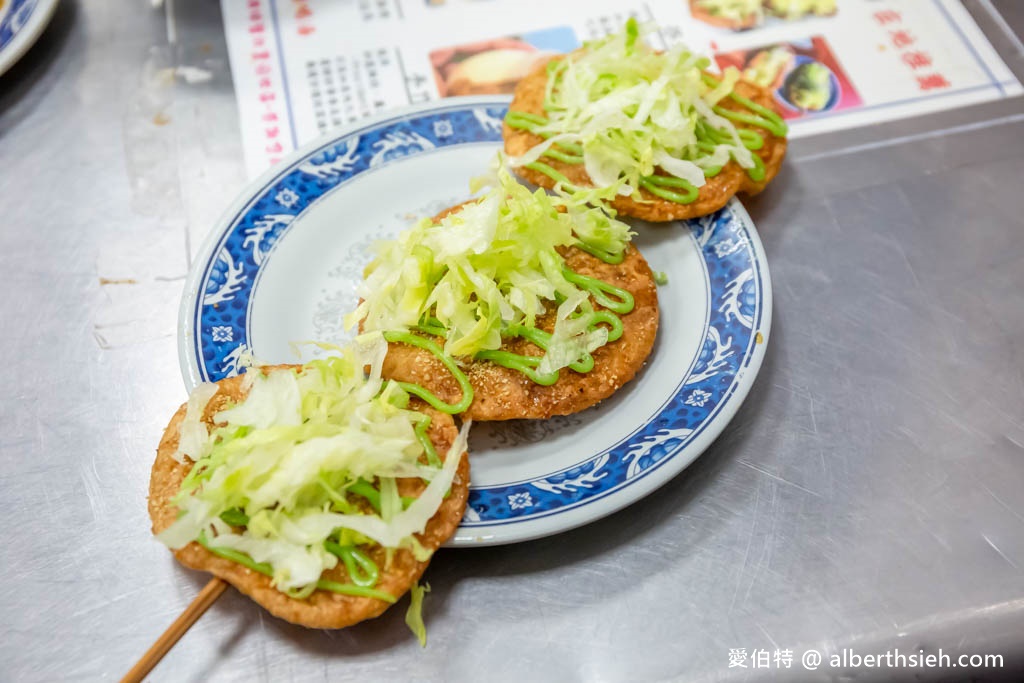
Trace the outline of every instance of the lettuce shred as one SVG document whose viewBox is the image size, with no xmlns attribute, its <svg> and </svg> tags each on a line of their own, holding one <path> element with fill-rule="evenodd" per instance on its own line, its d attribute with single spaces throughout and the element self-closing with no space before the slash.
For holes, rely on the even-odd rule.
<svg viewBox="0 0 1024 683">
<path fill-rule="evenodd" d="M 430 592 L 430 586 L 426 583 L 422 584 L 416 583 L 410 588 L 410 603 L 406 613 L 405 620 L 407 625 L 420 642 L 421 647 L 425 647 L 427 638 L 426 627 L 423 619 L 422 610 L 423 602 L 425 594 Z"/>
</svg>

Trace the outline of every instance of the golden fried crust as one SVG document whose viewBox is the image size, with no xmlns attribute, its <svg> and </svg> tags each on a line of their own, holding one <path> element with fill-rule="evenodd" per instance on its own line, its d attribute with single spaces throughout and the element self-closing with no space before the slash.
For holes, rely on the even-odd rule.
<svg viewBox="0 0 1024 683">
<path fill-rule="evenodd" d="M 341 628 L 381 614 L 390 604 L 374 598 L 347 596 L 319 589 L 306 599 L 293 599 L 273 587 L 270 578 L 229 560 L 218 557 L 193 541 L 173 554 L 181 563 L 191 568 L 206 571 L 230 583 L 274 615 L 290 622 L 311 628 Z M 192 464 L 180 464 L 172 458 L 179 444 L 179 429 L 187 408 L 183 404 L 172 418 L 159 445 L 152 470 L 148 505 L 154 535 L 169 527 L 176 518 L 178 510 L 171 502 Z M 463 516 L 468 496 L 469 472 L 468 457 L 464 453 L 449 494 L 418 539 L 428 549 L 435 550 L 454 533 Z M 418 562 L 408 550 L 394 551 L 389 565 L 381 546 L 361 547 L 382 568 L 377 588 L 399 598 L 417 581 L 428 565 L 428 561 Z M 410 406 L 431 416 L 431 425 L 428 433 L 439 455 L 443 458 L 457 437 L 458 432 L 451 417 L 433 410 L 415 399 Z M 234 377 L 218 382 L 218 390 L 207 406 L 203 419 L 212 426 L 212 416 L 227 404 L 243 398 L 242 377 Z M 426 486 L 420 479 L 403 479 L 398 482 L 400 495 L 416 497 Z M 324 573 L 323 578 L 339 582 L 349 582 L 345 567 L 339 562 L 338 566 Z"/>
<path fill-rule="evenodd" d="M 463 368 L 474 390 L 474 400 L 462 417 L 475 420 L 488 421 L 531 418 L 541 419 L 578 412 L 592 406 L 611 395 L 638 373 L 652 350 L 658 326 L 659 316 L 656 287 L 649 265 L 635 247 L 630 246 L 621 265 L 611 265 L 576 248 L 560 249 L 568 267 L 580 274 L 598 279 L 631 292 L 636 304 L 631 312 L 622 316 L 623 334 L 617 341 L 605 345 L 593 353 L 594 369 L 583 375 L 568 368 L 561 369 L 559 380 L 551 386 L 537 385 L 520 372 L 486 361 L 464 361 Z M 450 404 L 461 400 L 461 392 L 456 381 L 433 354 L 412 346 L 392 343 L 389 348 L 382 371 L 383 377 L 420 384 Z M 542 355 L 542 350 L 521 338 L 504 341 L 501 349 L 525 355 Z M 537 319 L 537 326 L 550 332 L 554 327 L 555 315 L 553 311 Z M 436 216 L 436 220 L 461 207 L 454 207 Z"/>
<path fill-rule="evenodd" d="M 765 178 L 758 182 L 751 180 L 744 169 L 734 161 L 727 163 L 717 175 L 707 178 L 704 186 L 700 188 L 698 197 L 693 203 L 683 204 L 663 199 L 643 189 L 639 190 L 641 201 L 628 196 L 618 196 L 610 205 L 622 214 L 656 222 L 687 219 L 709 214 L 721 208 L 738 192 L 754 195 L 760 192 L 777 174 L 784 158 L 787 146 L 787 138 L 775 136 L 761 129 L 756 129 L 765 139 L 764 145 L 754 153 L 761 157 L 765 166 Z M 543 107 L 547 79 L 546 65 L 542 65 L 518 83 L 510 109 L 545 116 L 546 112 Z M 539 143 L 544 142 L 542 138 L 527 131 L 513 128 L 506 123 L 503 127 L 504 149 L 509 156 L 520 156 Z M 578 186 L 590 186 L 591 182 L 582 164 L 571 164 L 547 157 L 542 160 Z M 736 93 L 770 109 L 777 110 L 770 91 L 741 80 L 734 89 Z M 518 168 L 515 172 L 528 181 L 544 188 L 554 188 L 555 182 L 545 174 L 526 168 Z M 727 98 L 720 104 L 726 108 L 742 110 L 742 106 Z M 736 123 L 737 127 L 755 128 L 742 123 Z"/>
</svg>

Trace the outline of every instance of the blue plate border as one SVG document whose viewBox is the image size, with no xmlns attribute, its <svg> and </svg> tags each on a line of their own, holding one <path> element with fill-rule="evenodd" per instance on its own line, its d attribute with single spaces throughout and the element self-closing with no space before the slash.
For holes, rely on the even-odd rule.
<svg viewBox="0 0 1024 683">
<path fill-rule="evenodd" d="M 37 0 L 13 0 L 0 25 L 0 52 L 12 42 L 15 37 L 28 23 L 29 19 L 36 8 Z"/>
</svg>

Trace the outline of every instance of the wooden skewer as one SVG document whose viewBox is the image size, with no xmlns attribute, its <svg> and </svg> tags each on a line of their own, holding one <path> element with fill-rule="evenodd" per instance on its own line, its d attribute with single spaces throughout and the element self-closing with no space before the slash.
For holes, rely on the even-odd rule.
<svg viewBox="0 0 1024 683">
<path fill-rule="evenodd" d="M 220 578 L 214 577 L 205 586 L 199 594 L 121 680 L 121 683 L 140 683 L 152 669 L 156 666 L 175 644 L 218 598 L 227 587 L 227 583 Z"/>
</svg>

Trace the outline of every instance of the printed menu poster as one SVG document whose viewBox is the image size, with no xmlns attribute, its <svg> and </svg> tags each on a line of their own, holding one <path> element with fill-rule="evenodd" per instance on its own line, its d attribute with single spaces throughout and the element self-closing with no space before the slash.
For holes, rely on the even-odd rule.
<svg viewBox="0 0 1024 683">
<path fill-rule="evenodd" d="M 254 177 L 300 145 L 334 129 L 343 128 L 392 109 L 452 96 L 511 93 L 517 81 L 546 59 L 621 29 L 629 16 L 655 27 L 647 41 L 661 49 L 681 43 L 712 58 L 715 68 L 737 67 L 750 80 L 771 90 L 795 137 L 832 131 L 1022 94 L 1021 86 L 958 0 L 607 0 L 221 0 L 248 170 Z"/>
</svg>

